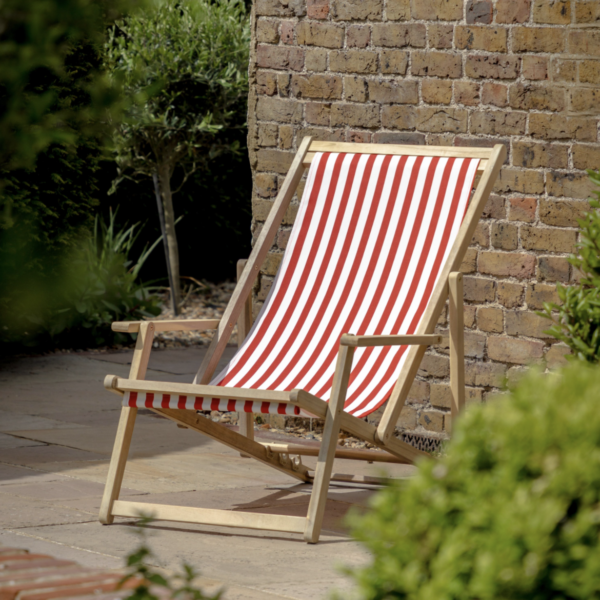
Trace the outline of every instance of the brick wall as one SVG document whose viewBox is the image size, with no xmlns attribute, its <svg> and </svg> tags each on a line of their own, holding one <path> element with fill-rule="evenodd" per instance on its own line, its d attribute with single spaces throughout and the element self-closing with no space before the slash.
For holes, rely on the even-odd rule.
<svg viewBox="0 0 600 600">
<path fill-rule="evenodd" d="M 303 135 L 311 135 L 320 140 L 441 145 L 506 146 L 509 155 L 464 262 L 468 400 L 482 402 L 495 392 L 502 377 L 514 377 L 530 362 L 545 359 L 550 367 L 564 362 L 565 349 L 542 334 L 549 324 L 534 313 L 544 301 L 556 300 L 555 282 L 572 282 L 576 276 L 565 258 L 577 239 L 576 220 L 586 208 L 590 187 L 584 169 L 599 168 L 598 117 L 600 110 L 600 1 L 561 0 L 255 0 L 250 74 L 249 143 L 254 179 L 253 232 L 256 237 Z M 436 348 L 427 355 L 398 425 L 403 429 L 444 433 L 449 426 L 448 349 Z M 258 307 L 268 291 L 286 245 L 297 206 L 291 205 L 256 287 Z M 440 332 L 446 327 L 445 316 L 440 320 Z"/>
</svg>

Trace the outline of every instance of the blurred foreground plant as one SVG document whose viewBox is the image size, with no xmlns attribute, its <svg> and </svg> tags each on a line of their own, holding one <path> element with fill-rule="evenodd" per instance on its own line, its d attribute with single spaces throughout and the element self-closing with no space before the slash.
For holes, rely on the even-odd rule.
<svg viewBox="0 0 600 600">
<path fill-rule="evenodd" d="M 585 214 L 584 218 L 578 221 L 581 231 L 580 241 L 577 245 L 577 255 L 570 256 L 568 260 L 582 275 L 579 283 L 567 287 L 557 284 L 557 291 L 561 304 L 553 303 L 544 303 L 544 310 L 538 314 L 554 321 L 554 325 L 547 332 L 568 345 L 573 351 L 577 358 L 593 363 L 600 361 L 600 212 L 600 190 L 594 190 L 598 200 L 590 200 L 591 210 Z M 588 174 L 592 182 L 600 187 L 600 172 L 589 170 Z"/>
<path fill-rule="evenodd" d="M 373 555 L 370 566 L 352 573 L 360 589 L 359 597 L 371 600 L 403 599 L 418 600 L 535 600 L 600 598 L 600 410 L 600 370 L 577 361 L 558 373 L 546 375 L 530 371 L 511 394 L 484 405 L 470 407 L 458 420 L 445 456 L 437 461 L 428 459 L 420 463 L 418 473 L 406 486 L 394 485 L 379 492 L 373 499 L 370 513 L 352 518 L 354 534 Z"/>
<path fill-rule="evenodd" d="M 136 532 L 140 539 L 140 546 L 127 556 L 127 573 L 121 581 L 120 586 L 131 580 L 139 581 L 138 585 L 134 588 L 132 593 L 123 600 L 159 600 L 163 599 L 196 600 L 218 600 L 223 593 L 219 591 L 214 595 L 207 595 L 201 590 L 195 586 L 194 581 L 198 575 L 190 564 L 183 563 L 181 572 L 170 575 L 162 575 L 149 561 L 156 558 L 149 546 L 147 539 L 147 531 L 145 526 L 152 522 L 152 518 L 145 516 L 141 516 Z"/>
</svg>

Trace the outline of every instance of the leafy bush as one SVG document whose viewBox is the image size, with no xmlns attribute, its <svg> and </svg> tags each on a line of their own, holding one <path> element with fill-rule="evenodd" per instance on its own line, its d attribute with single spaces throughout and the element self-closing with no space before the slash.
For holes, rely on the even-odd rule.
<svg viewBox="0 0 600 600">
<path fill-rule="evenodd" d="M 152 288 L 138 281 L 139 271 L 158 241 L 152 247 L 145 249 L 134 265 L 129 256 L 138 234 L 138 224 L 119 231 L 115 227 L 115 217 L 111 214 L 108 226 L 96 218 L 92 236 L 85 239 L 63 262 L 56 277 L 41 284 L 25 280 L 20 282 L 21 286 L 11 290 L 11 296 L 0 305 L 0 321 L 4 323 L 0 340 L 9 343 L 43 347 L 87 347 L 128 341 L 125 335 L 111 332 L 110 325 L 114 320 L 137 320 L 159 314 L 158 298 L 152 295 Z"/>
<path fill-rule="evenodd" d="M 419 464 L 418 474 L 403 489 L 397 484 L 379 492 L 372 503 L 372 510 L 363 517 L 354 517 L 354 534 L 374 554 L 371 565 L 355 574 L 363 599 L 458 600 L 489 600 L 503 598 L 514 600 L 589 599 L 600 597 L 600 409 L 600 371 L 579 361 L 550 376 L 531 371 L 510 395 L 486 405 L 471 407 L 459 418 L 446 456 L 437 461 L 428 459 Z"/>
<path fill-rule="evenodd" d="M 580 271 L 582 277 L 579 283 L 568 287 L 557 285 L 557 292 L 562 304 L 544 303 L 544 311 L 537 313 L 554 321 L 554 325 L 547 332 L 567 344 L 577 358 L 596 364 L 600 359 L 600 215 L 598 211 L 600 204 L 599 200 L 590 200 L 591 210 L 578 222 L 581 229 L 581 238 L 577 246 L 578 254 L 570 257 L 569 262 Z M 588 174 L 593 182 L 600 187 L 600 173 L 589 170 Z M 593 192 L 600 200 L 600 191 Z"/>
</svg>

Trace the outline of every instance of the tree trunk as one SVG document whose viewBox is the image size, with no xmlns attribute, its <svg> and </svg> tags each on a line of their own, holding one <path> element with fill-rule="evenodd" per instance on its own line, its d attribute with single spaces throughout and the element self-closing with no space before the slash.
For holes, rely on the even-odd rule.
<svg viewBox="0 0 600 600">
<path fill-rule="evenodd" d="M 172 199 L 172 193 L 170 183 L 171 171 L 168 165 L 159 164 L 157 169 L 158 181 L 163 208 L 165 229 L 168 253 L 168 261 L 170 268 L 170 278 L 171 296 L 174 314 L 179 315 L 180 299 L 180 285 L 179 258 L 177 241 L 175 229 L 175 220 Z"/>
</svg>

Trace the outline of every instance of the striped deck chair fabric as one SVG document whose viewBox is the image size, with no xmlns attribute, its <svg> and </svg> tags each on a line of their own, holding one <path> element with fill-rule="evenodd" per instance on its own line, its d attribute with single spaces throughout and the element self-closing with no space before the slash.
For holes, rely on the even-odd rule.
<svg viewBox="0 0 600 600">
<path fill-rule="evenodd" d="M 230 387 L 285 391 L 301 389 L 329 401 L 341 334 L 392 335 L 416 333 L 444 262 L 455 240 L 466 211 L 480 159 L 329 153 L 317 153 L 313 158 L 298 213 L 282 263 L 261 312 L 241 349 L 211 384 Z M 407 346 L 360 348 L 356 350 L 345 407 L 346 412 L 362 418 L 380 407 L 391 394 L 407 354 Z M 157 395 L 131 392 L 124 395 L 124 406 L 299 414 L 299 409 L 292 404 L 225 400 L 185 396 Z"/>
</svg>

